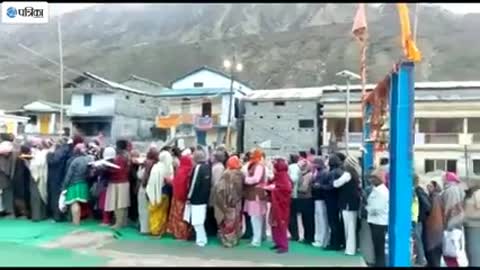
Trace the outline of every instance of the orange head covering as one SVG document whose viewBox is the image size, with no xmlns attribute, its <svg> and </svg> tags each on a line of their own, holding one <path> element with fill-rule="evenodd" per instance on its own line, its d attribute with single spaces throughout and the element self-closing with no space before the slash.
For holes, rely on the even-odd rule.
<svg viewBox="0 0 480 270">
<path fill-rule="evenodd" d="M 257 163 L 261 161 L 263 157 L 263 152 L 262 150 L 257 148 L 258 149 L 254 149 L 251 156 L 250 161 L 254 163 Z"/>
<path fill-rule="evenodd" d="M 227 165 L 228 170 L 236 170 L 241 168 L 242 166 L 242 165 L 238 157 L 234 155 L 228 159 L 226 166 Z"/>
</svg>

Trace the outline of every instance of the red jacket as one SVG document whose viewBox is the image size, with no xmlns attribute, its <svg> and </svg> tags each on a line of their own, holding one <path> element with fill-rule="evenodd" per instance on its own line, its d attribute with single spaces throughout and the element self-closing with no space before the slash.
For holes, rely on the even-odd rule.
<svg viewBox="0 0 480 270">
<path fill-rule="evenodd" d="M 117 155 L 114 160 L 113 163 L 121 168 L 117 169 L 113 168 L 110 170 L 111 174 L 110 182 L 115 183 L 125 183 L 129 182 L 129 162 L 128 158 L 122 155 Z"/>
</svg>

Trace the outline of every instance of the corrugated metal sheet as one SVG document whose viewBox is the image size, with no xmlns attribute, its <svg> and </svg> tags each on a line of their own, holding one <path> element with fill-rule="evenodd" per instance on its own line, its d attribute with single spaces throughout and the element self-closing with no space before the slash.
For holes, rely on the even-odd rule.
<svg viewBox="0 0 480 270">
<path fill-rule="evenodd" d="M 346 85 L 328 85 L 330 86 L 302 88 L 279 89 L 263 90 L 255 90 L 243 99 L 247 101 L 260 101 L 283 100 L 299 100 L 318 99 L 326 103 L 345 102 Z M 468 81 L 464 82 L 420 82 L 415 84 L 416 89 L 415 94 L 415 100 L 422 101 L 443 101 L 480 100 L 480 81 Z M 350 85 L 351 102 L 359 102 L 361 94 L 361 85 Z M 376 85 L 368 84 L 366 90 L 370 90 Z"/>
<path fill-rule="evenodd" d="M 475 89 L 470 89 L 446 90 L 428 90 L 416 89 L 415 94 L 415 100 L 418 101 L 467 101 L 480 100 L 480 89 Z M 325 92 L 323 96 L 321 97 L 321 101 L 325 103 L 336 103 L 345 102 L 345 92 Z M 361 93 L 357 92 L 352 92 L 350 95 L 351 102 L 360 102 Z"/>
</svg>

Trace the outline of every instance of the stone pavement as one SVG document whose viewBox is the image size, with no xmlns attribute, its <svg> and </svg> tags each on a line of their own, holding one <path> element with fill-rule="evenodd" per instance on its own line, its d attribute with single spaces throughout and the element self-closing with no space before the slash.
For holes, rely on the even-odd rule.
<svg viewBox="0 0 480 270">
<path fill-rule="evenodd" d="M 117 232 L 99 226 L 93 222 L 87 222 L 79 227 L 64 223 L 57 224 L 50 221 L 35 223 L 25 220 L 8 220 L 2 219 L 0 223 L 0 247 L 4 250 L 9 250 L 8 254 L 0 252 L 0 266 L 335 266 L 365 266 L 360 256 L 346 256 L 341 253 L 326 251 L 298 243 L 291 243 L 289 253 L 280 255 L 269 250 L 271 243 L 267 241 L 261 248 L 252 248 L 248 246 L 248 241 L 244 241 L 237 247 L 231 249 L 223 248 L 216 239 L 211 239 L 209 244 L 204 248 L 196 247 L 193 242 L 178 241 L 169 237 L 155 238 L 141 235 L 131 228 L 127 228 Z M 27 260 L 22 260 L 22 255 L 35 253 Z"/>
</svg>

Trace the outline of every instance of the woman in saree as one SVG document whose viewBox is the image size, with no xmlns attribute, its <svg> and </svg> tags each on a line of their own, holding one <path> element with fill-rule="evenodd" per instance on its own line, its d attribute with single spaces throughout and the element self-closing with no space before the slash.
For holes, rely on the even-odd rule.
<svg viewBox="0 0 480 270">
<path fill-rule="evenodd" d="M 146 189 L 152 168 L 158 161 L 159 152 L 155 146 L 151 146 L 147 153 L 146 159 L 143 165 L 142 171 L 142 175 L 139 176 L 140 180 L 140 185 L 137 196 L 138 202 L 138 208 L 140 228 L 140 234 L 150 234 L 149 224 L 148 201 L 145 189 Z"/>
<path fill-rule="evenodd" d="M 173 179 L 173 158 L 169 151 L 161 151 L 159 155 L 159 162 L 153 166 L 146 188 L 146 192 L 149 202 L 149 225 L 151 234 L 155 236 L 161 236 L 166 232 L 168 217 L 169 204 L 170 204 L 168 195 L 164 193 L 164 187 Z"/>
<path fill-rule="evenodd" d="M 224 246 L 229 248 L 237 246 L 242 235 L 242 198 L 244 175 L 241 170 L 242 164 L 237 156 L 231 156 L 227 162 L 227 170 L 222 175 L 218 182 L 216 182 L 213 188 L 213 204 L 215 216 L 218 226 L 218 235 L 223 245 Z"/>
<path fill-rule="evenodd" d="M 179 166 L 172 183 L 173 190 L 173 194 L 171 203 L 171 207 L 168 220 L 167 232 L 173 235 L 176 239 L 183 240 L 188 240 L 191 234 L 191 229 L 190 225 L 183 220 L 183 216 L 188 193 L 188 186 L 191 174 L 193 167 L 193 160 L 191 155 L 191 151 L 183 152 L 179 162 Z"/>
</svg>

